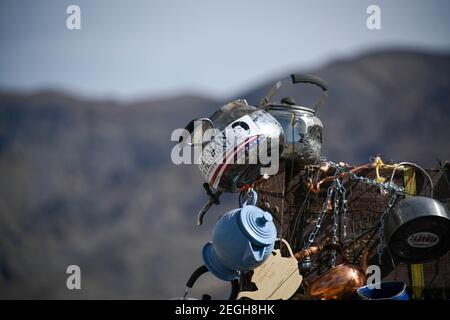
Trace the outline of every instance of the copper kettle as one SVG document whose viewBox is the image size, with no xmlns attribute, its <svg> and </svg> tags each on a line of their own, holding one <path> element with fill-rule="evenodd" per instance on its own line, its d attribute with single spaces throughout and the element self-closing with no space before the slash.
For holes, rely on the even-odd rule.
<svg viewBox="0 0 450 320">
<path fill-rule="evenodd" d="M 334 300 L 349 299 L 353 297 L 358 289 L 366 284 L 367 278 L 366 272 L 368 264 L 369 250 L 366 250 L 363 256 L 360 267 L 349 263 L 346 259 L 342 249 L 340 246 L 327 245 L 325 246 L 311 247 L 295 254 L 294 256 L 300 261 L 307 257 L 314 255 L 324 250 L 335 249 L 340 253 L 343 258 L 343 263 L 335 267 L 320 275 L 309 283 L 304 282 L 309 298 L 313 299 L 330 300 Z"/>
</svg>

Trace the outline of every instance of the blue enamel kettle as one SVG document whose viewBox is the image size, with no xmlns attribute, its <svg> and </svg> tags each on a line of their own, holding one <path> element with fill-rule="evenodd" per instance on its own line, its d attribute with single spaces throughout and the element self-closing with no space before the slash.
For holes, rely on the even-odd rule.
<svg viewBox="0 0 450 320">
<path fill-rule="evenodd" d="M 250 189 L 249 197 L 243 204 L 241 208 L 235 209 L 230 211 L 219 219 L 213 230 L 212 236 L 212 240 L 203 246 L 202 253 L 204 262 L 209 271 L 217 277 L 225 281 L 231 281 L 237 279 L 240 271 L 249 271 L 261 265 L 270 255 L 274 247 L 277 233 L 271 214 L 255 206 L 256 202 L 256 192 Z"/>
</svg>

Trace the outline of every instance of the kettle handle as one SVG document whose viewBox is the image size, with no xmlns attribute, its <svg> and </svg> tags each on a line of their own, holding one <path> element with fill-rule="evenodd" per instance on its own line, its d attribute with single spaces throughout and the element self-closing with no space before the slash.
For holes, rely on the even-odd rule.
<svg viewBox="0 0 450 320">
<path fill-rule="evenodd" d="M 327 97 L 328 87 L 328 85 L 326 81 L 316 76 L 308 74 L 291 74 L 291 79 L 293 84 L 302 83 L 312 84 L 317 86 L 321 88 L 323 92 L 318 102 L 314 107 L 315 107 L 315 112 L 317 112 L 321 106 L 325 101 Z"/>
<path fill-rule="evenodd" d="M 241 208 L 246 206 L 247 205 L 251 205 L 255 206 L 258 198 L 257 193 L 253 188 L 251 188 L 247 190 L 240 193 L 239 196 L 239 204 Z"/>
<path fill-rule="evenodd" d="M 192 135 L 194 134 L 195 128 L 195 123 L 198 122 L 202 122 L 202 126 L 204 121 L 206 123 L 210 126 L 210 129 L 215 129 L 215 127 L 211 119 L 207 118 L 197 118 L 199 119 L 194 119 L 189 122 L 185 127 L 184 129 L 188 132 L 191 137 L 191 142 L 187 142 L 184 144 L 191 146 L 195 145 L 197 144 L 201 146 L 202 142 L 198 143 L 199 142 L 192 141 L 194 137 Z M 181 143 L 185 137 L 181 136 L 179 140 L 179 143 Z M 204 134 L 204 131 L 200 133 Z"/>
<path fill-rule="evenodd" d="M 291 79 L 293 84 L 302 83 L 307 83 L 315 85 L 320 87 L 323 91 L 327 91 L 328 89 L 328 85 L 326 81 L 316 76 L 308 74 L 291 74 Z"/>
<path fill-rule="evenodd" d="M 261 100 L 260 104 L 260 108 L 265 108 L 269 105 L 272 98 L 277 92 L 283 84 L 289 81 L 294 84 L 300 83 L 304 83 L 316 85 L 322 89 L 322 94 L 317 104 L 314 107 L 316 113 L 322 104 L 323 104 L 327 97 L 328 85 L 326 81 L 316 76 L 308 74 L 291 74 L 289 80 L 287 79 L 277 81 L 271 88 L 265 97 Z"/>
</svg>

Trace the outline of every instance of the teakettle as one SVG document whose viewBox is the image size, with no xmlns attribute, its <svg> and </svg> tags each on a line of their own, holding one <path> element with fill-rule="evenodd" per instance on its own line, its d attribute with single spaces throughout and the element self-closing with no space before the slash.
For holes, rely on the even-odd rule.
<svg viewBox="0 0 450 320">
<path fill-rule="evenodd" d="M 319 87 L 323 90 L 323 94 L 317 105 L 312 107 L 307 107 L 296 105 L 295 101 L 289 97 L 282 99 L 280 103 L 275 103 L 270 101 L 277 91 L 286 80 L 277 82 L 261 102 L 261 107 L 275 117 L 284 129 L 283 152 L 280 158 L 293 160 L 304 165 L 313 164 L 317 162 L 321 156 L 322 138 L 323 124 L 315 115 L 317 111 L 326 98 L 328 86 L 325 81 L 315 76 L 309 75 L 296 75 L 291 75 L 291 82 L 295 84 L 298 83 L 307 83 L 315 85 Z"/>
<path fill-rule="evenodd" d="M 309 297 L 312 299 L 333 300 L 349 299 L 353 297 L 359 288 L 365 285 L 367 278 L 366 274 L 369 252 L 366 251 L 361 262 L 361 266 L 352 265 L 346 261 L 340 246 L 326 245 L 327 246 L 312 247 L 297 253 L 294 256 L 300 261 L 307 257 L 320 252 L 324 249 L 328 250 L 332 248 L 337 249 L 344 258 L 344 262 L 322 274 L 306 285 Z"/>
<path fill-rule="evenodd" d="M 272 220 L 271 214 L 255 206 L 256 202 L 256 195 L 252 204 L 244 203 L 243 207 L 232 210 L 220 218 L 213 230 L 212 241 L 204 245 L 202 251 L 203 260 L 208 270 L 221 280 L 229 281 L 239 278 L 239 271 L 249 271 L 261 265 L 268 257 L 272 252 L 277 235 L 275 226 Z"/>
<path fill-rule="evenodd" d="M 267 146 L 269 157 L 272 153 L 278 158 L 282 151 L 282 146 L 280 142 L 284 139 L 283 129 L 276 119 L 266 111 L 248 104 L 244 99 L 231 101 L 223 106 L 208 118 L 193 119 L 186 127 L 191 135 L 193 145 L 202 147 L 199 163 L 199 168 L 204 179 L 215 189 L 221 192 L 239 192 L 241 188 L 257 180 L 263 175 L 261 168 L 267 164 L 262 162 L 259 156 L 259 149 L 263 145 Z M 213 133 L 204 138 L 202 133 L 208 130 Z M 255 161 L 251 158 L 251 154 L 258 156 Z M 271 146 L 275 146 L 276 150 L 271 150 Z"/>
</svg>

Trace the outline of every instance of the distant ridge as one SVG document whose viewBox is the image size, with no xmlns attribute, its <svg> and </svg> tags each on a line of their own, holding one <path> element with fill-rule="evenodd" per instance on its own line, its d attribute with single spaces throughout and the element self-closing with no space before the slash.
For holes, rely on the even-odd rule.
<svg viewBox="0 0 450 320">
<path fill-rule="evenodd" d="M 222 205 L 211 209 L 202 228 L 195 227 L 195 214 L 206 199 L 201 187 L 202 180 L 195 166 L 175 166 L 169 161 L 173 142 L 169 139 L 173 129 L 182 127 L 193 118 L 210 115 L 224 102 L 201 96 L 187 94 L 163 99 L 147 99 L 130 103 L 85 99 L 50 91 L 21 94 L 4 92 L 0 93 L 0 298 L 73 298 L 73 294 L 65 288 L 65 268 L 76 261 L 83 269 L 84 289 L 76 296 L 82 298 L 169 298 L 182 294 L 187 276 L 201 264 L 200 247 L 210 238 L 211 225 L 227 210 L 237 205 L 234 197 L 225 197 Z M 324 154 L 332 160 L 357 164 L 380 152 L 384 159 L 415 161 L 426 166 L 435 166 L 435 159 L 450 159 L 450 54 L 432 54 L 399 50 L 385 50 L 330 63 L 316 70 L 305 70 L 324 78 L 329 84 L 329 100 L 317 114 L 324 123 Z M 311 88 L 293 87 L 282 94 L 294 96 L 298 103 L 311 104 L 317 93 Z M 274 79 L 238 95 L 256 105 L 271 84 L 279 78 Z M 211 278 L 199 287 L 211 293 L 222 291 L 224 284 Z"/>
</svg>

